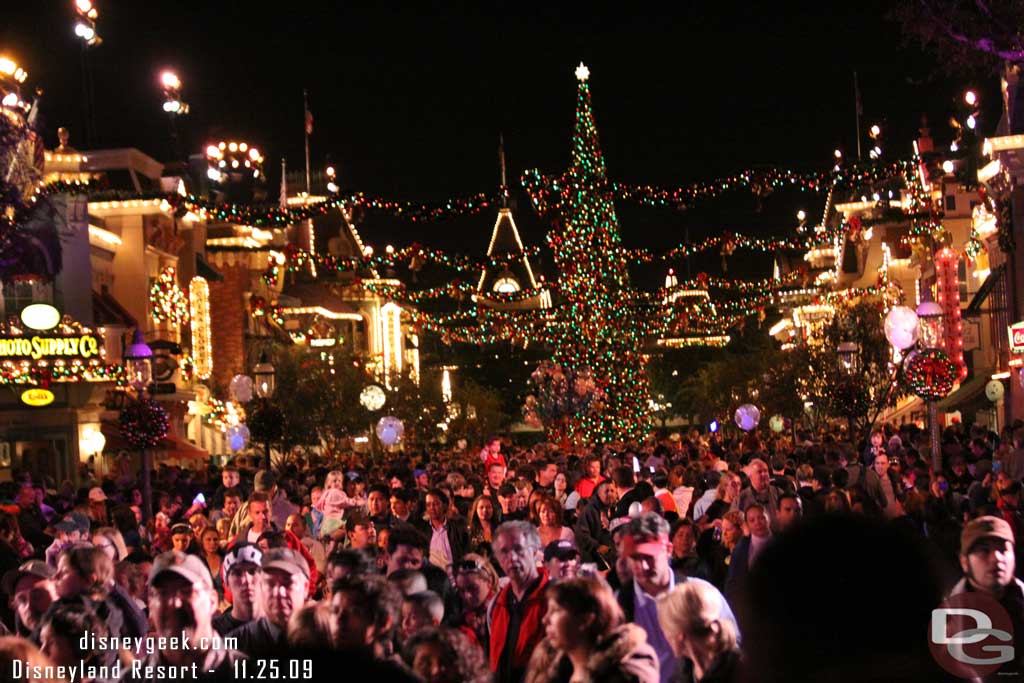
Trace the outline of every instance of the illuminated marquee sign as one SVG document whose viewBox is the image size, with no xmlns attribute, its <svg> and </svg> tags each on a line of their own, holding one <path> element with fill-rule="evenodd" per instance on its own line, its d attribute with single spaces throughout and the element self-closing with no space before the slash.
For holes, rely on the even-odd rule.
<svg viewBox="0 0 1024 683">
<path fill-rule="evenodd" d="M 102 344 L 98 336 L 91 333 L 72 336 L 66 336 L 0 337 L 0 359 L 30 359 L 36 361 L 43 359 L 64 358 L 73 358 L 90 359 L 99 355 Z"/>
<path fill-rule="evenodd" d="M 0 323 L 0 385 L 11 384 L 45 385 L 49 382 L 101 382 L 122 381 L 124 369 L 118 364 L 106 362 L 102 329 L 95 331 L 73 320 L 48 304 L 32 304 L 22 309 L 20 325 L 15 318 Z M 42 394 L 23 394 L 22 399 L 30 406 L 29 400 L 42 400 Z"/>
<path fill-rule="evenodd" d="M 1024 322 L 1018 322 L 1008 327 L 1010 346 L 1011 353 L 1024 353 Z"/>
</svg>

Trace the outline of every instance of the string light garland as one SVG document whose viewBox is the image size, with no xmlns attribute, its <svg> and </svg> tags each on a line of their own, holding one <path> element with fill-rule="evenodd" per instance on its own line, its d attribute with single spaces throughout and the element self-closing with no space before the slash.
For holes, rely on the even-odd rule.
<svg viewBox="0 0 1024 683">
<path fill-rule="evenodd" d="M 942 399 L 952 391 L 958 376 L 958 370 L 956 365 L 942 349 L 926 349 L 911 354 L 905 361 L 903 365 L 903 379 L 910 390 L 925 401 L 936 401 Z"/>
<path fill-rule="evenodd" d="M 174 325 L 181 325 L 189 320 L 189 310 L 190 306 L 188 298 L 177 283 L 176 269 L 172 266 L 167 266 L 162 270 L 150 289 L 150 315 L 156 323 L 168 322 Z"/>
</svg>

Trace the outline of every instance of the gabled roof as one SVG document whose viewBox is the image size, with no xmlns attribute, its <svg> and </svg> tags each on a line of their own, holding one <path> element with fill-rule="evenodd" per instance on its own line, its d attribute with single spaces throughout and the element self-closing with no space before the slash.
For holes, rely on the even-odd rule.
<svg viewBox="0 0 1024 683">
<path fill-rule="evenodd" d="M 492 293 L 496 281 L 503 277 L 511 276 L 517 281 L 520 289 L 536 289 L 537 285 L 532 266 L 526 254 L 510 208 L 500 208 L 493 230 L 487 253 L 488 257 L 501 258 L 518 255 L 521 257 L 510 259 L 507 266 L 492 267 L 488 266 L 483 269 L 478 284 L 477 291 L 486 294 Z"/>
</svg>

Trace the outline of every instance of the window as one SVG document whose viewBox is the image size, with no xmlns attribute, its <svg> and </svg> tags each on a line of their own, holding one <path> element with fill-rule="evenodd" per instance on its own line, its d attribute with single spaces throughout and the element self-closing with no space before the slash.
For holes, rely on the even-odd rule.
<svg viewBox="0 0 1024 683">
<path fill-rule="evenodd" d="M 17 316 L 23 308 L 34 303 L 52 303 L 52 283 L 46 283 L 39 281 L 19 282 L 0 285 L 0 290 L 3 294 L 0 298 L 0 317 Z"/>
<path fill-rule="evenodd" d="M 499 279 L 495 282 L 493 289 L 495 292 L 503 294 L 512 294 L 520 291 L 520 287 L 518 283 L 514 278 L 506 276 Z"/>
</svg>

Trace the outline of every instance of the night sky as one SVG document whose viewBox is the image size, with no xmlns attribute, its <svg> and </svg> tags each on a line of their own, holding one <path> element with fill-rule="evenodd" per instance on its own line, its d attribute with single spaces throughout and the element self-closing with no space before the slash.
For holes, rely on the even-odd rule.
<svg viewBox="0 0 1024 683">
<path fill-rule="evenodd" d="M 308 88 L 315 129 L 311 140 L 313 166 L 321 168 L 330 154 L 343 187 L 399 199 L 432 200 L 494 189 L 498 181 L 496 138 L 503 132 L 513 179 L 526 167 L 560 172 L 567 164 L 575 101 L 574 67 L 582 60 L 590 67 L 595 114 L 612 179 L 674 186 L 761 165 L 826 168 L 836 147 L 855 155 L 852 72 L 858 71 L 865 115 L 862 128 L 882 123 L 889 157 L 907 155 L 922 113 L 928 114 L 938 142 L 951 139 L 946 120 L 967 84 L 983 92 L 983 130 L 991 129 L 999 115 L 996 81 L 968 84 L 939 77 L 931 58 L 901 44 L 898 27 L 885 19 L 888 2 L 753 3 L 729 1 L 651 5 L 616 3 L 513 3 L 189 2 L 97 0 L 102 45 L 90 51 L 98 134 L 93 147 L 135 146 L 165 162 L 173 152 L 157 77 L 165 67 L 177 70 L 192 113 L 180 121 L 183 146 L 191 153 L 218 139 L 244 139 L 264 150 L 275 196 L 282 154 L 293 170 L 303 166 L 302 89 Z M 44 87 L 43 113 L 48 146 L 56 145 L 56 127 L 69 126 L 74 147 L 84 148 L 81 48 L 73 32 L 72 0 L 45 0 L 6 7 L 0 46 L 29 71 L 29 84 Z M 620 207 L 626 245 L 664 247 L 679 242 L 687 225 L 693 239 L 728 228 L 778 235 L 795 227 L 795 210 L 818 214 L 824 197 L 778 195 L 757 212 L 748 197 L 734 195 L 688 214 Z M 420 242 L 468 252 L 486 250 L 494 212 L 424 228 L 382 219 L 364 238 L 374 244 Z M 540 243 L 544 231 L 519 191 L 517 218 L 527 243 Z M 717 254 L 695 269 L 716 270 Z M 748 273 L 766 276 L 761 262 Z"/>
</svg>

